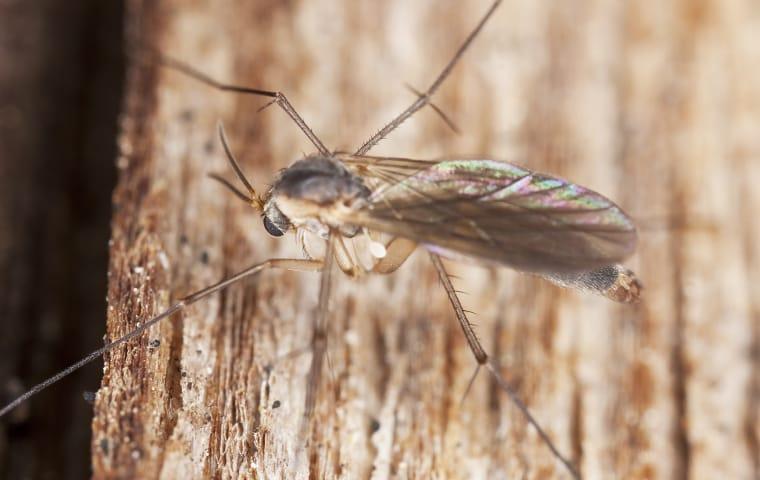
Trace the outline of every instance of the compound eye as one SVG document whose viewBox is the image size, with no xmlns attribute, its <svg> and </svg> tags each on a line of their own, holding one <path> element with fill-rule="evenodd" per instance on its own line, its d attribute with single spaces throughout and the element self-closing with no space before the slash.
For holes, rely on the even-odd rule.
<svg viewBox="0 0 760 480">
<path fill-rule="evenodd" d="M 284 235 L 284 232 L 277 227 L 268 217 L 264 216 L 263 219 L 263 223 L 266 230 L 269 234 L 275 237 L 280 237 Z"/>
</svg>

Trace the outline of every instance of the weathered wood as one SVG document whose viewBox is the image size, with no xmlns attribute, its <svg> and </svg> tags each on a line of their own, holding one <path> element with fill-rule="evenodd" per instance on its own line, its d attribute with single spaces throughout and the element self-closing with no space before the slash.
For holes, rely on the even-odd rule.
<svg viewBox="0 0 760 480">
<path fill-rule="evenodd" d="M 642 222 L 639 254 L 629 262 L 646 283 L 645 300 L 636 307 L 621 306 L 504 270 L 452 265 L 485 345 L 542 424 L 589 478 L 756 478 L 758 474 L 759 231 L 754 220 L 760 198 L 751 183 L 760 178 L 760 14 L 751 1 L 691 2 L 505 2 L 434 101 L 463 128 L 456 136 L 430 111 L 423 111 L 384 141 L 373 153 L 425 158 L 477 154 L 514 161 L 572 179 L 611 196 Z M 328 371 L 318 396 L 315 441 L 304 461 L 297 436 L 306 383 L 312 317 L 318 281 L 315 274 L 269 272 L 193 307 L 132 344 L 110 353 L 96 404 L 92 450 L 95 477 L 344 478 L 542 478 L 567 476 L 504 394 L 483 374 L 459 404 L 475 365 L 426 256 L 418 254 L 394 276 L 353 282 L 339 276 L 331 304 Z M 121 142 L 121 178 L 115 196 L 109 294 L 109 336 L 121 334 L 181 296 L 265 258 L 299 254 L 292 241 L 268 239 L 256 215 L 203 174 L 227 171 L 214 126 L 223 119 L 234 151 L 258 187 L 313 147 L 277 107 L 255 113 L 265 100 L 216 92 L 174 72 L 133 64 Z M 195 2 L 130 2 L 131 33 L 161 51 L 188 62 L 217 79 L 283 91 L 328 147 L 352 149 L 413 100 L 402 82 L 424 89 L 489 5 L 487 0 L 440 2 L 325 0 L 306 2 L 237 1 Z"/>
</svg>

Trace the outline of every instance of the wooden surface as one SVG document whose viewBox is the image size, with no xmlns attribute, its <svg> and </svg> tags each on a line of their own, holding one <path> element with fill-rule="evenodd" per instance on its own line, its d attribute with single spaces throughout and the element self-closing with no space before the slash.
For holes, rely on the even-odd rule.
<svg viewBox="0 0 760 480">
<path fill-rule="evenodd" d="M 760 229 L 758 225 L 760 161 L 760 10 L 754 1 L 505 2 L 434 100 L 463 130 L 456 136 L 428 109 L 420 113 L 378 146 L 372 153 L 425 158 L 483 155 L 558 174 L 609 195 L 641 222 L 639 253 L 626 264 L 637 271 L 646 286 L 643 303 L 629 308 L 508 271 L 449 263 L 485 345 L 558 446 L 575 461 L 586 478 L 758 478 L 760 301 Z M 396 275 L 353 281 L 338 275 L 331 306 L 328 363 L 316 408 L 317 439 L 305 454 L 297 432 L 302 411 L 318 276 L 275 272 L 241 283 L 153 329 L 146 337 L 110 354 L 94 411 L 92 451 L 95 478 L 564 478 L 568 476 L 502 392 L 482 373 L 460 405 L 475 364 L 426 256 L 418 253 Z M 312 150 L 312 146 L 276 106 L 256 114 L 264 100 L 216 92 L 174 72 L 132 65 L 120 143 L 109 278 L 108 335 L 119 335 L 181 296 L 254 263 L 275 256 L 299 255 L 292 238 L 269 239 L 257 215 L 204 174 L 228 171 L 215 132 L 216 121 L 223 120 L 233 149 L 256 186 L 263 189 L 274 173 Z M 315 0 L 311 2 L 131 0 L 128 33 L 218 79 L 284 92 L 328 147 L 352 150 L 414 99 L 402 83 L 424 89 L 486 9 L 489 1 Z"/>
</svg>

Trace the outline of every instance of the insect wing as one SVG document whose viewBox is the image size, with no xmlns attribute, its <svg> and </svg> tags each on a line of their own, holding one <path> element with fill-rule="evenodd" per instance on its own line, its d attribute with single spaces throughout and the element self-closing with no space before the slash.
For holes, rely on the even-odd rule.
<svg viewBox="0 0 760 480">
<path fill-rule="evenodd" d="M 632 222 L 617 205 L 598 193 L 558 178 L 534 172 L 509 163 L 491 160 L 451 160 L 432 162 L 392 158 L 346 156 L 340 159 L 366 180 L 373 193 L 368 204 L 351 212 L 343 212 L 341 221 L 409 238 L 445 255 L 463 255 L 508 265 L 519 270 L 538 274 L 584 271 L 619 262 L 633 252 L 636 242 L 636 231 Z"/>
</svg>

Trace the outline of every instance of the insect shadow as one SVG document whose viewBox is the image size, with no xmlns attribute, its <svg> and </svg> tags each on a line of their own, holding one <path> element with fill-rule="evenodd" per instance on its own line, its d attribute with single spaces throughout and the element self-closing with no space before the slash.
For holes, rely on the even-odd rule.
<svg viewBox="0 0 760 480">
<path fill-rule="evenodd" d="M 531 171 L 511 163 L 487 159 L 456 159 L 435 161 L 369 156 L 368 151 L 417 111 L 430 103 L 432 97 L 502 1 L 495 1 L 426 91 L 416 93 L 416 100 L 352 153 L 332 152 L 321 142 L 283 93 L 220 83 L 180 61 L 159 55 L 158 62 L 219 90 L 269 97 L 267 106 L 276 104 L 292 119 L 317 150 L 279 173 L 265 193 L 255 191 L 233 155 L 220 124 L 219 134 L 226 156 L 240 187 L 218 175 L 211 176 L 261 215 L 264 229 L 275 238 L 295 231 L 305 258 L 274 258 L 252 266 L 213 285 L 186 296 L 161 313 L 36 386 L 0 410 L 1 417 L 37 393 L 119 345 L 137 337 L 158 322 L 244 278 L 272 269 L 321 272 L 318 305 L 314 320 L 311 363 L 302 425 L 309 424 L 326 352 L 327 310 L 334 266 L 353 278 L 367 274 L 389 274 L 398 269 L 418 246 L 427 251 L 477 363 L 473 380 L 483 366 L 536 430 L 545 444 L 575 479 L 581 477 L 571 461 L 562 454 L 500 372 L 479 342 L 441 258 L 469 258 L 534 274 L 560 285 L 596 293 L 618 302 L 629 303 L 637 301 L 642 287 L 634 274 L 619 263 L 634 252 L 637 238 L 635 224 L 618 206 L 600 194 L 557 177 Z M 324 241 L 326 249 L 318 255 L 313 254 L 305 233 Z"/>
</svg>

